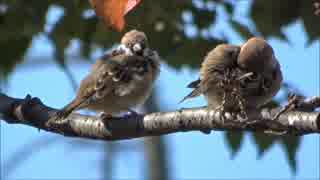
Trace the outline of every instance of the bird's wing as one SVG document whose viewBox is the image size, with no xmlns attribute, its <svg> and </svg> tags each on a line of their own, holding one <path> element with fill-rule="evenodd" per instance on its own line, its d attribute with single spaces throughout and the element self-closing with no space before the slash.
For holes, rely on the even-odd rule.
<svg viewBox="0 0 320 180">
<path fill-rule="evenodd" d="M 133 55 L 129 56 L 122 52 L 116 51 L 111 55 L 105 55 L 102 59 L 97 61 L 95 65 L 96 66 L 91 68 L 98 73 L 94 73 L 90 74 L 94 77 L 87 77 L 90 79 L 94 79 L 83 83 L 87 83 L 82 87 L 87 87 L 87 86 L 94 87 L 94 89 L 89 89 L 88 95 L 90 96 L 90 100 L 93 101 L 106 97 L 109 93 L 113 93 L 118 96 L 123 96 L 129 94 L 135 88 L 135 84 L 137 84 L 132 81 L 142 80 L 144 75 L 148 72 L 148 61 L 142 57 Z M 89 83 L 95 84 L 93 86 Z"/>
<path fill-rule="evenodd" d="M 199 79 L 197 80 L 192 82 L 187 85 L 188 88 L 193 88 L 192 92 L 190 93 L 182 99 L 179 103 L 181 103 L 190 98 L 196 97 L 202 94 L 202 92 L 200 86 L 201 80 Z"/>
<path fill-rule="evenodd" d="M 68 116 L 72 111 L 86 107 L 91 103 L 103 98 L 114 90 L 114 88 L 120 81 L 119 77 L 123 77 L 123 73 L 122 67 L 118 59 L 121 54 L 116 54 L 119 52 L 113 51 L 113 52 L 106 54 L 101 58 L 96 61 L 92 66 L 88 75 L 80 82 L 80 86 L 77 93 L 77 97 L 75 98 L 68 104 L 59 111 L 57 113 L 57 117 L 62 118 Z"/>
<path fill-rule="evenodd" d="M 105 54 L 102 58 L 97 60 L 95 64 L 91 67 L 91 71 L 88 76 L 81 81 L 79 92 L 80 91 L 85 93 L 78 94 L 84 97 L 78 98 L 76 99 L 83 99 L 83 103 L 79 104 L 79 109 L 81 106 L 85 106 L 93 101 L 94 102 L 105 97 L 107 95 L 114 91 L 115 87 L 122 82 L 126 81 L 125 79 L 127 78 L 124 65 L 121 60 L 125 57 L 124 53 L 116 50 L 109 53 Z"/>
<path fill-rule="evenodd" d="M 111 79 L 108 75 L 108 68 L 105 67 L 105 63 L 104 61 L 99 59 L 96 62 L 91 68 L 91 72 L 83 79 L 81 80 L 80 85 L 80 86 L 77 93 L 77 97 L 73 99 L 70 103 L 65 106 L 59 111 L 57 112 L 57 116 L 58 118 L 62 118 L 66 117 L 73 111 L 77 109 L 80 109 L 85 107 L 93 101 L 97 100 L 97 99 L 101 98 L 101 94 L 100 91 L 106 86 L 101 85 L 103 80 L 104 81 L 109 81 L 110 87 L 112 82 L 110 79 Z"/>
<path fill-rule="evenodd" d="M 193 81 L 186 86 L 189 88 L 195 88 L 199 87 L 201 80 L 199 79 L 195 81 Z"/>
</svg>

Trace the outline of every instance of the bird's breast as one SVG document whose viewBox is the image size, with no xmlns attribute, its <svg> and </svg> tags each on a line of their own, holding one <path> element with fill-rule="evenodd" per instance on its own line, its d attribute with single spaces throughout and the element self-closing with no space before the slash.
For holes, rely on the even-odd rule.
<svg viewBox="0 0 320 180">
<path fill-rule="evenodd" d="M 139 78 L 134 78 L 128 83 L 118 88 L 116 93 L 117 99 L 115 103 L 116 104 L 121 107 L 125 108 L 132 107 L 138 105 L 143 104 L 149 96 L 151 92 L 153 84 L 153 81 L 151 76 L 149 75 L 145 75 L 147 76 L 139 76 Z"/>
</svg>

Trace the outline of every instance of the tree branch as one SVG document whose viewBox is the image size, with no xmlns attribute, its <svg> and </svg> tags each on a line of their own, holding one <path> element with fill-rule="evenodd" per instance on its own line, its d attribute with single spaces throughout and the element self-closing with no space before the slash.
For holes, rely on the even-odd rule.
<svg viewBox="0 0 320 180">
<path fill-rule="evenodd" d="M 214 110 L 209 110 L 205 108 L 182 109 L 174 112 L 160 112 L 132 117 L 114 117 L 104 121 L 98 117 L 83 115 L 74 113 L 65 119 L 62 123 L 54 124 L 54 127 L 47 127 L 46 123 L 50 118 L 54 117 L 54 114 L 57 110 L 44 105 L 38 98 L 31 98 L 30 94 L 23 99 L 12 98 L 0 93 L 0 111 L 2 120 L 8 123 L 25 124 L 40 129 L 64 135 L 65 136 L 77 137 L 106 140 L 106 141 L 113 140 L 129 139 L 147 136 L 156 136 L 179 132 L 192 131 L 199 131 L 208 132 L 208 130 L 255 131 L 263 132 L 278 135 L 286 135 L 288 134 L 301 135 L 313 133 L 320 133 L 320 112 L 312 112 L 320 106 L 320 97 L 314 97 L 299 104 L 300 110 L 293 110 L 282 114 L 276 119 L 273 118 L 282 108 L 265 109 L 248 112 L 248 120 L 244 120 L 238 117 L 234 118 L 228 114 L 225 114 L 225 118 L 221 118 L 221 112 Z"/>
</svg>

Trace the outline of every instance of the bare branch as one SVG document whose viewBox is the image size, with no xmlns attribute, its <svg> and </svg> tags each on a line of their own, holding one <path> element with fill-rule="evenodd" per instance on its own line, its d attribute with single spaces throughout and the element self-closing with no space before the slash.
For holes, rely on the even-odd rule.
<svg viewBox="0 0 320 180">
<path fill-rule="evenodd" d="M 104 121 L 97 117 L 82 115 L 74 113 L 65 119 L 62 123 L 56 124 L 52 127 L 48 128 L 45 124 L 51 118 L 57 110 L 44 105 L 38 98 L 33 98 L 29 95 L 24 99 L 18 99 L 9 97 L 0 93 L 0 112 L 2 115 L 2 120 L 8 123 L 12 123 L 25 124 L 33 127 L 67 136 L 106 140 L 115 140 L 128 139 L 149 136 L 156 136 L 179 132 L 192 131 L 201 131 L 206 132 L 209 130 L 254 131 L 269 133 L 276 135 L 284 135 L 288 134 L 301 135 L 312 133 L 320 133 L 320 112 L 308 112 L 304 110 L 289 111 L 282 114 L 276 119 L 273 118 L 282 108 L 255 110 L 248 112 L 249 120 L 244 120 L 240 118 L 234 118 L 228 114 L 225 114 L 226 118 L 222 120 L 220 111 L 210 110 L 203 108 L 183 109 L 173 112 L 160 112 L 143 115 L 124 118 L 118 117 L 114 117 L 106 121 Z M 310 110 L 319 107 L 320 98 L 316 97 L 299 104 L 303 107 Z"/>
</svg>

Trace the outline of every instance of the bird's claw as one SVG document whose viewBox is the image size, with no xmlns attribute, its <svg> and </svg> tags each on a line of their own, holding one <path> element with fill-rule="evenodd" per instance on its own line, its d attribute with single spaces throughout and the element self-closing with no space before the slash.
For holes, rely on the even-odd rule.
<svg viewBox="0 0 320 180">
<path fill-rule="evenodd" d="M 98 115 L 99 117 L 99 118 L 106 122 L 107 121 L 113 118 L 114 117 L 110 114 L 103 112 L 102 112 Z"/>
<path fill-rule="evenodd" d="M 220 114 L 219 118 L 220 116 L 220 119 L 221 123 L 224 124 L 225 123 L 225 119 L 227 119 L 226 113 L 227 113 L 224 107 L 224 105 L 221 105 L 217 107 L 216 106 L 215 111 L 218 111 Z"/>
<path fill-rule="evenodd" d="M 129 118 L 136 117 L 140 116 L 140 114 L 133 110 L 129 109 L 128 108 L 128 112 L 124 115 L 124 118 Z"/>
<path fill-rule="evenodd" d="M 114 118 L 111 114 L 103 112 L 100 112 L 98 115 L 98 116 L 101 120 L 104 125 L 105 125 L 106 129 L 106 133 L 109 135 L 113 134 L 112 133 L 112 131 L 110 127 L 109 123 L 112 118 Z"/>
<path fill-rule="evenodd" d="M 278 119 L 281 115 L 289 111 L 296 109 L 300 106 L 303 99 L 303 97 L 297 95 L 292 93 L 289 93 L 288 97 L 288 101 L 287 105 L 286 105 L 283 107 L 282 108 L 272 119 L 274 121 Z"/>
<path fill-rule="evenodd" d="M 58 111 L 46 122 L 45 126 L 46 124 L 46 127 L 52 127 L 53 125 L 62 124 L 68 121 L 64 115 L 64 112 L 62 111 Z"/>
<path fill-rule="evenodd" d="M 45 126 L 48 127 L 52 127 L 52 125 L 56 123 L 56 118 L 54 117 L 50 119 L 46 122 Z"/>
</svg>

